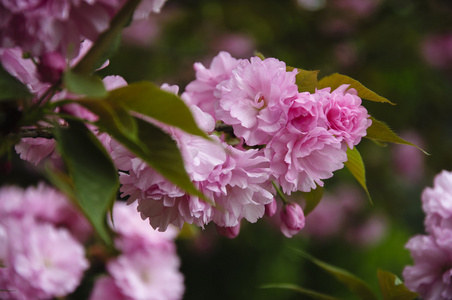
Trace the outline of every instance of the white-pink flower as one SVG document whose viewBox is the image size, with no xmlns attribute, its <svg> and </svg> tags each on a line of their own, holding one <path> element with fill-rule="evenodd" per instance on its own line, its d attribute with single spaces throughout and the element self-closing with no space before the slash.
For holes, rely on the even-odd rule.
<svg viewBox="0 0 452 300">
<path fill-rule="evenodd" d="M 285 127 L 288 119 L 287 115 L 290 103 L 298 96 L 298 88 L 295 82 L 295 77 L 298 71 L 287 72 L 285 63 L 273 58 L 269 58 L 262 60 L 257 57 L 253 57 L 249 60 L 242 60 L 233 71 L 232 76 L 229 80 L 221 82 L 217 87 L 216 95 L 219 100 L 215 111 L 217 119 L 233 127 L 235 135 L 244 139 L 249 146 L 267 144 L 278 131 Z"/>
<path fill-rule="evenodd" d="M 107 268 L 115 283 L 123 295 L 129 299 L 140 300 L 173 300 L 182 299 L 184 291 L 183 276 L 179 271 L 180 262 L 178 257 L 172 252 L 163 251 L 158 249 L 151 249 L 148 251 L 137 251 L 131 254 L 123 254 L 108 263 Z"/>
<path fill-rule="evenodd" d="M 435 177 L 433 188 L 427 187 L 422 194 L 422 208 L 426 214 L 425 225 L 427 232 L 431 233 L 436 228 L 445 228 L 452 229 L 452 172 L 444 170 Z"/>
<path fill-rule="evenodd" d="M 284 192 L 290 195 L 293 191 L 303 191 L 307 192 L 316 188 L 316 185 L 323 186 L 322 180 L 327 179 L 333 176 L 333 172 L 343 167 L 343 163 L 347 160 L 346 152 L 340 141 L 324 128 L 320 127 L 316 127 L 312 130 L 306 133 L 301 132 L 292 127 L 287 127 L 275 135 L 264 150 L 266 157 L 270 159 L 272 174 L 276 177 Z"/>
<path fill-rule="evenodd" d="M 447 300 L 452 298 L 452 230 L 445 229 L 436 231 L 435 235 L 416 235 L 409 240 L 405 247 L 409 250 L 414 261 L 414 265 L 405 267 L 403 271 L 404 282 L 407 288 L 415 292 L 419 293 L 422 298 L 426 300 Z"/>
<path fill-rule="evenodd" d="M 192 81 L 186 86 L 185 91 L 181 96 L 187 104 L 197 106 L 203 111 L 210 114 L 213 117 L 215 117 L 215 107 L 218 100 L 214 95 L 217 85 L 221 82 L 230 78 L 232 74 L 232 70 L 236 68 L 240 60 L 234 58 L 227 52 L 221 52 L 216 56 L 214 57 L 208 69 L 201 63 L 195 63 L 194 68 L 196 72 L 196 80 Z"/>
<path fill-rule="evenodd" d="M 360 104 L 362 103 L 361 98 L 359 98 L 355 89 L 348 89 L 350 85 L 342 85 L 330 93 L 330 88 L 315 91 L 315 97 L 320 97 L 319 101 L 322 103 L 326 121 L 326 126 L 333 135 L 343 140 L 347 145 L 351 149 L 360 142 L 361 138 L 367 134 L 366 130 L 371 124 L 367 110 Z"/>
<path fill-rule="evenodd" d="M 116 202 L 113 209 L 113 217 L 114 223 L 110 226 L 119 234 L 115 240 L 115 246 L 124 253 L 130 253 L 146 249 L 159 249 L 171 252 L 175 252 L 175 246 L 173 241 L 178 232 L 174 227 L 170 227 L 164 232 L 156 231 L 144 220 L 140 216 L 140 214 L 137 210 L 137 202 L 128 205 L 124 202 Z"/>
<path fill-rule="evenodd" d="M 5 267 L 0 269 L 0 299 L 44 299 L 64 296 L 74 291 L 81 281 L 84 272 L 88 267 L 83 246 L 74 239 L 66 229 L 53 227 L 50 223 L 41 223 L 30 217 L 18 218 L 11 217 L 0 219 L 0 243 L 2 247 L 0 260 Z"/>
</svg>

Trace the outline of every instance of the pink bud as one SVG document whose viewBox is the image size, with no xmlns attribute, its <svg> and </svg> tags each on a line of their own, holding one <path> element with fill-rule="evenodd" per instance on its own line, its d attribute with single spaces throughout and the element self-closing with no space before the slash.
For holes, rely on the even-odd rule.
<svg viewBox="0 0 452 300">
<path fill-rule="evenodd" d="M 305 217 L 302 208 L 296 203 L 290 203 L 285 206 L 281 212 L 281 231 L 285 236 L 290 238 L 297 233 L 304 227 L 305 223 Z"/>
<path fill-rule="evenodd" d="M 221 235 L 226 237 L 230 239 L 237 237 L 240 231 L 240 222 L 239 224 L 233 227 L 223 227 L 217 226 L 217 232 Z"/>
<path fill-rule="evenodd" d="M 276 199 L 272 199 L 274 200 L 270 203 L 265 205 L 265 215 L 269 217 L 272 217 L 276 212 L 277 208 L 277 204 Z"/>
<path fill-rule="evenodd" d="M 66 69 L 67 65 L 66 59 L 60 53 L 56 52 L 49 52 L 44 54 L 44 55 L 40 57 L 40 61 L 37 67 L 40 76 L 42 81 L 48 82 L 52 84 L 58 82 L 61 78 L 63 71 Z"/>
</svg>

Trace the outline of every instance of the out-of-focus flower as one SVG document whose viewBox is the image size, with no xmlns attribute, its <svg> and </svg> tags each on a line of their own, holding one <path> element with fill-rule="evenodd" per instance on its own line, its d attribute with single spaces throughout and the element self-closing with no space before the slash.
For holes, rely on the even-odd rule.
<svg viewBox="0 0 452 300">
<path fill-rule="evenodd" d="M 436 231 L 436 235 L 416 235 L 409 240 L 405 247 L 410 251 L 414 261 L 414 265 L 405 267 L 403 271 L 404 282 L 407 288 L 420 294 L 421 297 L 426 300 L 446 300 L 452 298 L 452 283 L 451 279 L 452 273 L 452 257 L 451 253 L 452 245 L 452 231 L 448 229 Z"/>
<path fill-rule="evenodd" d="M 352 244 L 365 247 L 369 247 L 377 244 L 384 237 L 387 230 L 387 219 L 381 214 L 374 214 L 369 216 L 365 221 L 349 228 L 346 233 L 346 239 Z"/>
<path fill-rule="evenodd" d="M 129 300 L 176 300 L 182 298 L 184 291 L 183 275 L 179 271 L 180 262 L 176 252 L 174 241 L 177 232 L 174 227 L 164 232 L 155 231 L 148 223 L 141 219 L 136 207 L 136 203 L 129 205 L 123 202 L 116 202 L 113 209 L 113 217 L 114 223 L 110 226 L 119 234 L 114 243 L 122 252 L 119 256 L 109 261 L 107 265 L 108 275 L 100 277 L 96 282 L 90 298 L 92 300 L 105 298 Z"/>
<path fill-rule="evenodd" d="M 234 56 L 239 57 L 248 57 L 252 56 L 255 49 L 255 43 L 251 37 L 243 34 L 231 33 L 227 34 L 221 35 L 213 41 L 213 45 L 212 46 L 214 50 L 218 52 L 221 51 L 226 51 Z"/>
<path fill-rule="evenodd" d="M 422 208 L 426 214 L 425 225 L 427 232 L 432 233 L 435 228 L 447 228 L 452 230 L 452 172 L 444 170 L 436 176 L 434 180 L 434 184 L 433 188 L 427 187 L 422 194 Z"/>
<path fill-rule="evenodd" d="M 415 147 L 405 145 L 395 144 L 393 147 L 392 157 L 393 165 L 395 166 L 395 170 L 400 176 L 404 180 L 408 183 L 413 185 L 418 183 L 422 180 L 424 172 L 424 154 L 420 150 Z M 417 133 L 413 131 L 401 132 L 400 137 L 422 148 L 424 143 L 422 137 Z"/>
<path fill-rule="evenodd" d="M 333 0 L 331 3 L 333 7 L 347 12 L 348 13 L 353 13 L 357 16 L 361 18 L 368 17 L 375 12 L 379 5 L 382 0 Z"/>
<path fill-rule="evenodd" d="M 0 270 L 0 298 L 7 299 L 44 299 L 64 296 L 74 291 L 79 284 L 84 272 L 88 267 L 83 246 L 72 237 L 67 229 L 55 227 L 49 223 L 42 223 L 30 217 L 16 218 L 10 217 L 0 219 L 0 243 L 2 247 L 0 260 L 4 266 Z"/>
<path fill-rule="evenodd" d="M 230 239 L 233 239 L 238 236 L 238 235 L 240 231 L 240 222 L 238 225 L 230 227 L 226 227 L 216 226 L 217 232 L 221 235 L 226 237 Z"/>
<path fill-rule="evenodd" d="M 448 33 L 438 34 L 432 34 L 426 37 L 423 41 L 421 45 L 421 51 L 424 58 L 427 63 L 433 67 L 440 69 L 446 69 L 452 67 L 452 33 Z"/>
<path fill-rule="evenodd" d="M 179 271 L 180 260 L 174 253 L 153 249 L 148 251 L 138 251 L 131 254 L 121 255 L 108 263 L 107 268 L 115 284 L 128 299 L 141 300 L 158 300 L 162 299 L 169 300 L 173 300 L 182 299 L 184 291 L 183 276 Z"/>
<path fill-rule="evenodd" d="M 298 87 L 295 83 L 295 77 L 298 71 L 287 72 L 285 63 L 273 58 L 269 58 L 262 60 L 257 57 L 253 57 L 249 60 L 241 60 L 229 80 L 221 82 L 217 87 L 217 93 L 216 95 L 219 100 L 215 111 L 217 119 L 221 120 L 225 123 L 232 126 L 237 137 L 243 138 L 248 145 L 252 146 L 266 144 L 270 141 L 274 134 L 281 130 L 286 124 L 289 105 L 298 96 Z"/>
<path fill-rule="evenodd" d="M 64 227 L 70 230 L 73 235 L 83 241 L 92 231 L 90 224 L 82 215 L 71 203 L 67 197 L 55 189 L 40 182 L 37 187 L 30 186 L 25 190 L 19 187 L 13 186 L 5 186 L 0 189 L 0 219 L 12 217 L 20 219 L 21 218 L 30 217 L 42 222 L 49 223 L 57 227 Z"/>
<path fill-rule="evenodd" d="M 281 228 L 280 226 L 281 231 L 285 236 L 290 238 L 298 233 L 304 227 L 305 223 L 305 217 L 302 208 L 296 203 L 292 202 L 284 206 L 282 210 L 280 215 L 281 219 Z"/>
</svg>

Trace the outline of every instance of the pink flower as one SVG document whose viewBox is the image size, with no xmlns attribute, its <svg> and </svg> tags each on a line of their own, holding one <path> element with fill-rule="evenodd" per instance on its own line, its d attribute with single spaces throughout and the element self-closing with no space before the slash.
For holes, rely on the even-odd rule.
<svg viewBox="0 0 452 300">
<path fill-rule="evenodd" d="M 29 187 L 25 190 L 15 186 L 3 186 L 0 190 L 0 219 L 9 217 L 20 218 L 31 217 L 38 221 L 49 223 L 59 227 L 64 227 L 70 230 L 73 235 L 81 240 L 87 238 L 92 232 L 91 226 L 81 213 L 74 207 L 66 196 L 52 187 L 41 183 L 36 187 Z"/>
<path fill-rule="evenodd" d="M 58 52 L 49 52 L 41 56 L 38 66 L 38 70 L 40 77 L 43 82 L 47 82 L 53 84 L 57 83 L 61 78 L 63 71 L 66 69 L 67 65 L 66 59 Z"/>
<path fill-rule="evenodd" d="M 281 212 L 281 231 L 286 237 L 290 238 L 294 235 L 298 233 L 305 225 L 305 217 L 302 208 L 296 203 L 292 202 L 284 206 Z"/>
<path fill-rule="evenodd" d="M 115 240 L 115 244 L 124 254 L 151 248 L 154 249 L 161 249 L 167 251 L 175 251 L 175 246 L 173 241 L 178 232 L 174 227 L 170 227 L 164 232 L 155 231 L 149 224 L 140 217 L 140 214 L 137 210 L 137 203 L 135 202 L 129 205 L 123 202 L 116 202 L 113 209 L 113 216 L 114 224 L 112 224 L 112 228 L 118 233 L 118 237 Z"/>
<path fill-rule="evenodd" d="M 194 68 L 196 72 L 196 79 L 187 85 L 185 91 L 181 96 L 188 105 L 196 105 L 203 111 L 210 114 L 211 116 L 215 118 L 215 105 L 218 100 L 214 95 L 217 85 L 221 82 L 230 78 L 232 74 L 232 70 L 236 68 L 240 60 L 235 59 L 227 52 L 221 52 L 216 56 L 214 57 L 208 69 L 199 62 L 194 64 Z"/>
<path fill-rule="evenodd" d="M 116 284 L 114 280 L 111 276 L 103 276 L 95 280 L 94 286 L 89 299 L 90 300 L 108 299 L 109 300 L 128 300 L 128 298 L 122 293 L 120 289 Z"/>
<path fill-rule="evenodd" d="M 182 299 L 184 291 L 183 276 L 179 271 L 180 262 L 178 257 L 172 252 L 161 251 L 154 249 L 150 251 L 138 251 L 131 254 L 121 255 L 108 263 L 107 268 L 114 281 L 115 285 L 119 288 L 120 292 L 129 299 L 142 300 L 171 300 Z"/>
<path fill-rule="evenodd" d="M 265 205 L 265 215 L 269 217 L 271 217 L 276 214 L 277 208 L 277 204 L 276 199 L 272 199 L 274 200 L 270 203 Z"/>
<path fill-rule="evenodd" d="M 238 235 L 240 231 L 240 222 L 238 225 L 231 227 L 224 227 L 216 226 L 217 230 L 217 232 L 221 235 L 226 237 L 230 239 L 233 239 L 238 236 Z"/>
<path fill-rule="evenodd" d="M 328 128 L 331 133 L 345 142 L 349 148 L 353 149 L 353 146 L 358 144 L 362 138 L 367 134 L 366 130 L 371 124 L 367 110 L 361 105 L 362 101 L 357 95 L 356 89 L 347 89 L 350 85 L 342 85 L 330 93 L 330 88 L 326 88 L 321 90 L 317 90 L 315 94 L 319 97 L 322 104 Z"/>
<path fill-rule="evenodd" d="M 422 207 L 426 214 L 425 225 L 427 232 L 431 233 L 436 228 L 445 228 L 452 229 L 452 172 L 444 170 L 436 176 L 434 180 L 434 184 L 433 188 L 427 187 L 422 194 Z"/>
<path fill-rule="evenodd" d="M 403 276 L 405 280 L 405 284 L 407 288 L 415 292 L 419 293 L 422 298 L 428 300 L 432 299 L 439 300 L 452 299 L 452 283 L 451 279 L 452 271 L 452 257 L 451 253 L 452 245 L 452 230 L 445 229 L 436 232 L 436 236 L 430 235 L 418 235 L 411 238 L 405 246 L 410 251 L 414 261 L 414 265 L 405 267 L 403 271 Z"/>
<path fill-rule="evenodd" d="M 251 146 L 263 144 L 267 144 L 275 134 L 285 126 L 288 118 L 287 115 L 289 104 L 298 96 L 298 88 L 295 82 L 295 77 L 298 71 L 287 72 L 285 63 L 273 58 L 268 58 L 262 61 L 259 57 L 253 57 L 249 60 L 244 60 L 240 61 L 232 76 L 229 80 L 223 82 L 218 85 L 216 95 L 219 100 L 216 110 L 217 119 L 221 120 L 228 125 L 232 125 L 235 135 L 244 139 L 247 144 Z"/>
<path fill-rule="evenodd" d="M 324 186 L 322 180 L 333 176 L 333 171 L 343 168 L 343 164 L 347 159 L 346 152 L 341 145 L 340 141 L 324 128 L 320 127 L 316 127 L 307 133 L 303 133 L 292 127 L 287 127 L 275 135 L 264 150 L 267 158 L 270 159 L 271 165 L 272 175 L 276 177 L 284 192 L 290 195 L 293 191 L 309 191 L 317 187 L 315 185 Z"/>
<path fill-rule="evenodd" d="M 413 185 L 420 183 L 424 176 L 425 172 L 424 160 L 425 156 L 420 150 L 415 147 L 407 146 L 408 145 L 395 144 L 393 147 L 392 158 L 392 162 L 395 168 L 395 170 L 401 179 L 405 181 L 406 184 Z M 421 148 L 424 148 L 424 143 L 423 139 L 419 134 L 414 131 L 405 131 L 399 135 L 404 139 L 413 143 Z"/>
<path fill-rule="evenodd" d="M 27 217 L 20 219 L 11 217 L 0 219 L 0 244 L 3 248 L 0 252 L 0 259 L 6 268 L 0 268 L 0 290 L 9 290 L 0 292 L 0 298 L 17 299 L 44 299 L 56 297 L 62 297 L 74 291 L 79 284 L 84 272 L 88 267 L 88 263 L 84 256 L 84 248 L 63 228 L 57 228 L 48 223 L 38 223 L 32 218 Z"/>
<path fill-rule="evenodd" d="M 0 24 L 0 46 L 7 48 L 18 46 L 22 48 L 25 52 L 30 52 L 34 56 L 39 56 L 45 53 L 57 51 L 66 57 L 75 57 L 78 53 L 81 41 L 85 39 L 96 40 L 99 34 L 108 28 L 110 20 L 115 13 L 121 6 L 124 1 L 90 1 L 86 0 L 78 1 L 72 1 L 66 0 L 55 3 L 53 1 L 48 0 L 44 1 L 1 1 L 1 13 L 4 19 Z"/>
</svg>

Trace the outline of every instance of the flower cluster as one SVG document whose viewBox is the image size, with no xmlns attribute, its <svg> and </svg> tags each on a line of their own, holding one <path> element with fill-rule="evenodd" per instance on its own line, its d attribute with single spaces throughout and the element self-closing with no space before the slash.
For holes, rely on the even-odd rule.
<svg viewBox="0 0 452 300">
<path fill-rule="evenodd" d="M 320 89 L 313 93 L 299 92 L 296 82 L 297 69 L 288 72 L 285 63 L 274 58 L 235 59 L 228 52 L 221 52 L 213 59 L 209 69 L 199 63 L 194 64 L 197 79 L 189 83 L 181 97 L 191 109 L 199 126 L 208 133 L 213 133 L 216 123 L 232 127 L 233 136 L 240 141 L 233 146 L 226 142 L 232 139 L 225 134 L 218 137 L 212 134 L 211 138 L 215 143 L 189 135 L 173 128 L 166 128 L 180 148 L 188 174 L 197 188 L 205 194 L 213 203 L 206 202 L 194 196 L 188 195 L 165 179 L 118 144 L 112 146 L 112 156 L 119 169 L 123 171 L 120 176 L 122 186 L 121 191 L 124 196 L 129 196 L 129 202 L 138 201 L 138 208 L 143 218 L 148 218 L 153 227 L 164 231 L 169 223 L 181 227 L 185 222 L 202 226 L 212 221 L 219 227 L 234 228 L 236 232 L 242 218 L 254 223 L 265 214 L 265 208 L 274 201 L 272 181 L 277 182 L 286 194 L 297 191 L 309 191 L 323 185 L 322 180 L 332 177 L 334 171 L 342 168 L 347 158 L 346 150 L 359 143 L 371 123 L 369 116 L 355 90 L 344 84 L 333 91 L 329 88 Z M 302 210 L 289 208 L 281 215 L 284 220 L 289 215 L 298 220 L 295 227 L 282 229 L 290 237 L 305 225 Z M 285 225 L 294 223 L 288 220 Z"/>
<path fill-rule="evenodd" d="M 36 187 L 31 187 L 25 190 L 12 186 L 7 186 L 0 189 L 0 252 L 0 299 L 45 299 L 64 296 L 74 291 L 79 284 L 85 271 L 89 265 L 85 255 L 84 247 L 78 239 L 84 240 L 91 231 L 89 225 L 69 203 L 65 196 L 50 187 L 41 184 Z"/>
<path fill-rule="evenodd" d="M 452 271 L 452 221 L 452 172 L 443 171 L 435 177 L 433 188 L 427 188 L 423 191 L 422 198 L 422 205 L 423 209 L 426 214 L 425 221 L 425 227 L 428 235 L 416 235 L 409 240 L 405 247 L 410 250 L 415 265 L 405 267 L 403 274 L 405 281 L 405 285 L 411 290 L 419 293 L 422 298 L 427 300 L 432 299 L 451 299 L 452 295 L 452 283 L 451 279 Z"/>
<path fill-rule="evenodd" d="M 51 0 L 39 1 L 13 1 L 1 0 L 0 5 L 0 47 L 5 48 L 19 47 L 25 52 L 29 52 L 32 56 L 40 57 L 48 53 L 58 53 L 65 57 L 73 58 L 78 54 L 81 42 L 85 39 L 95 41 L 100 33 L 108 29 L 112 18 L 119 9 L 127 2 L 123 0 L 98 0 L 90 1 L 86 0 L 76 1 L 65 0 L 56 2 Z M 152 12 L 159 12 L 165 1 L 161 0 L 144 0 L 135 13 L 135 18 L 144 18 Z"/>
<path fill-rule="evenodd" d="M 140 218 L 135 205 L 128 206 L 122 202 L 117 202 L 114 207 L 113 212 L 114 226 L 112 226 L 118 234 L 114 244 L 122 253 L 107 263 L 108 275 L 99 277 L 96 281 L 90 299 L 131 300 L 129 299 L 140 300 L 165 299 L 172 300 L 181 299 L 184 291 L 183 276 L 178 270 L 180 264 L 174 242 L 177 232 L 176 228 L 170 228 L 165 232 L 154 231 L 149 225 Z"/>
</svg>

